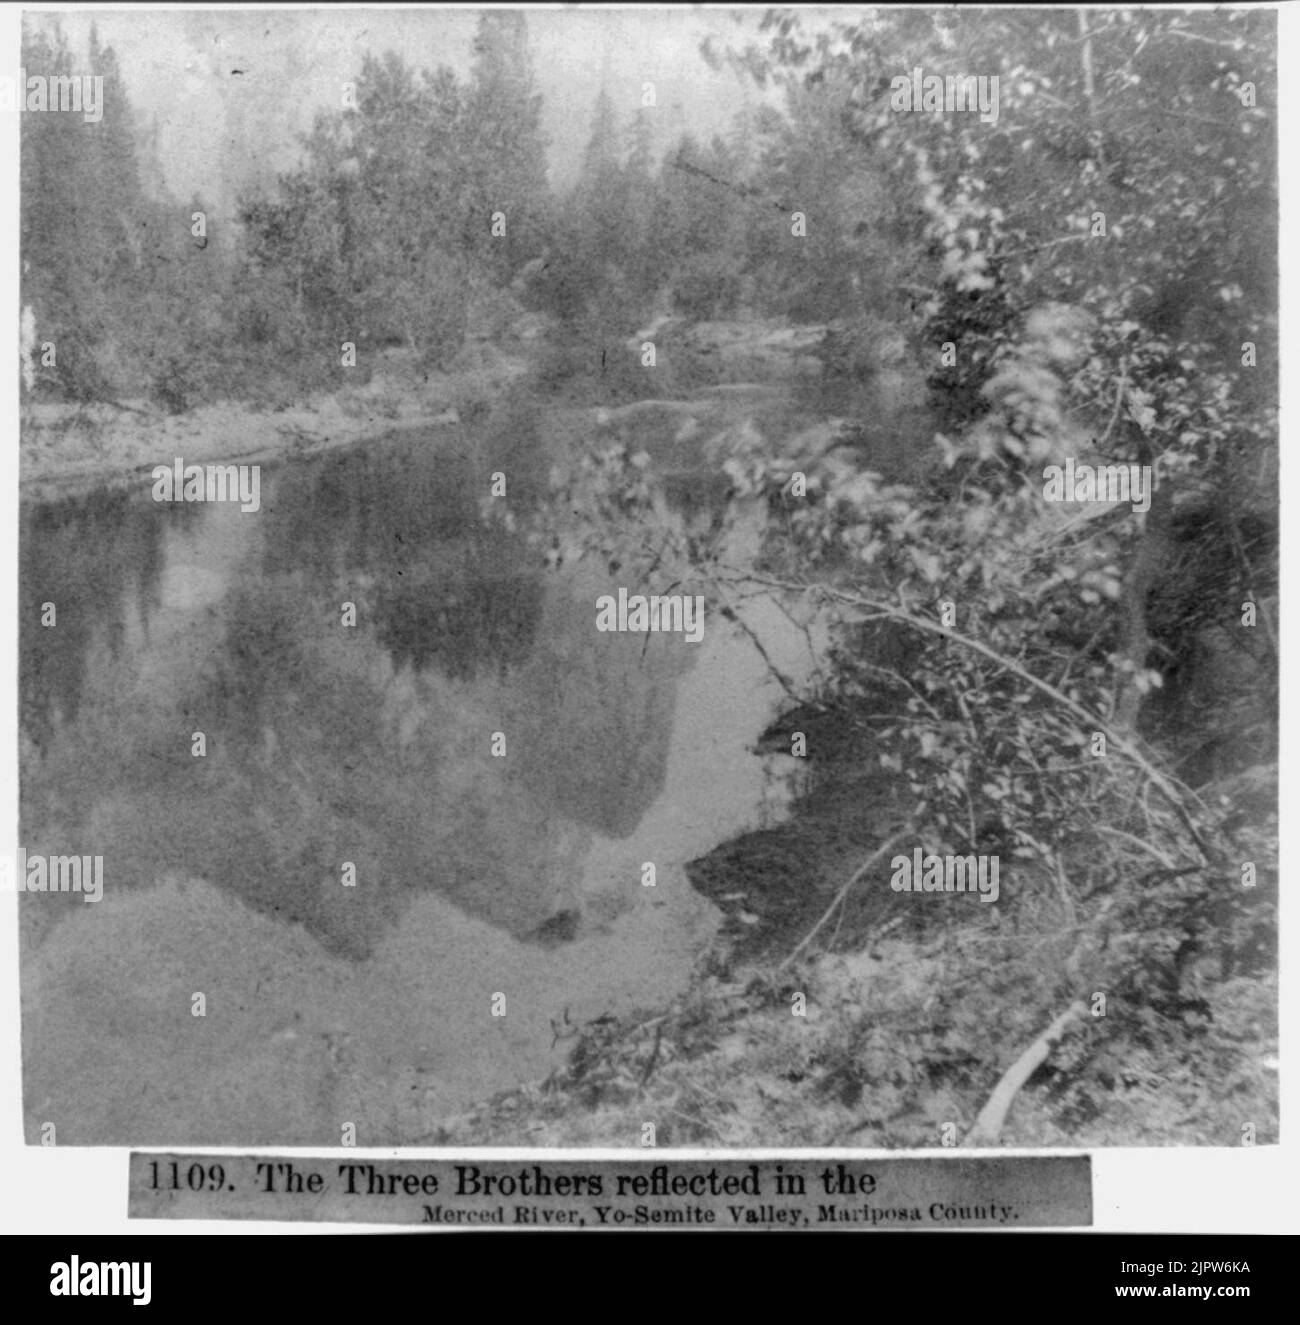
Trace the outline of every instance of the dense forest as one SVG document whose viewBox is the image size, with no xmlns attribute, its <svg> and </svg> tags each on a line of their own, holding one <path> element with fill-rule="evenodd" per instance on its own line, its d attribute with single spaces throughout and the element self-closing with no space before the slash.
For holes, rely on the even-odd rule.
<svg viewBox="0 0 1300 1325">
<path fill-rule="evenodd" d="M 1241 1144 L 1276 1139 L 1276 1020 L 1277 386 L 1277 77 L 1273 15 L 1263 11 L 890 10 L 822 18 L 772 10 L 756 42 L 703 53 L 744 73 L 763 94 L 724 136 L 660 143 L 653 88 L 601 88 L 576 183 L 553 188 L 523 14 L 483 14 L 469 76 L 372 56 L 302 144 L 300 165 L 225 221 L 208 219 L 204 200 L 165 197 L 144 128 L 129 117 L 25 116 L 22 140 L 22 298 L 58 365 L 30 357 L 27 400 L 184 413 L 219 400 L 274 410 L 341 385 L 340 345 L 352 343 L 361 376 L 400 361 L 409 388 L 488 363 L 501 345 L 527 359 L 526 398 L 617 409 L 725 383 L 711 327 L 812 328 L 819 390 L 842 403 L 835 427 L 744 430 L 724 459 L 729 506 L 765 509 L 763 545 L 748 565 L 729 563 L 717 538 L 673 520 L 634 446 L 605 447 L 565 473 L 561 507 L 586 513 L 584 556 L 616 562 L 629 582 L 657 568 L 722 608 L 764 594 L 791 606 L 827 646 L 817 682 L 796 688 L 769 741 L 810 761 L 808 798 L 790 826 L 737 843 L 697 867 L 696 886 L 721 898 L 750 889 L 691 992 L 666 1013 L 583 1028 L 565 1071 L 474 1120 L 476 1138 L 517 1118 L 592 1113 L 592 1137 L 623 1134 L 655 1104 L 677 1120 L 659 1142 L 727 1144 L 816 1133 L 818 1143 L 926 1145 L 973 1141 Z M 880 913 L 860 900 L 862 878 L 918 840 L 935 852 L 1001 855 L 1001 904 Z M 1044 501 L 1045 470 L 1067 464 L 1142 467 L 1155 478 L 1148 507 Z M 895 79 L 998 75 L 997 116 L 899 109 Z M 31 28 L 24 63 L 58 73 L 79 67 L 55 23 Z M 544 503 L 510 516 L 544 550 L 554 543 Z M 129 105 L 113 52 L 92 45 L 112 105 Z M 1036 1105 L 1010 1130 L 1006 1114 L 1020 1091 Z"/>
</svg>

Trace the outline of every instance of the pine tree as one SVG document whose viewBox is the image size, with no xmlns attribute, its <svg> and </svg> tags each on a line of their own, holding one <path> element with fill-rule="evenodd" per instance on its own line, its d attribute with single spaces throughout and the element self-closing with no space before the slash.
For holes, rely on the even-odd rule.
<svg viewBox="0 0 1300 1325">
<path fill-rule="evenodd" d="M 480 16 L 474 44 L 474 60 L 465 114 L 467 137 L 466 162 L 470 172 L 470 227 L 476 255 L 503 285 L 518 267 L 542 250 L 542 225 L 547 209 L 546 140 L 541 127 L 542 98 L 536 91 L 524 14 L 513 11 L 485 11 Z M 505 235 L 492 235 L 492 217 L 499 212 L 505 220 Z"/>
</svg>

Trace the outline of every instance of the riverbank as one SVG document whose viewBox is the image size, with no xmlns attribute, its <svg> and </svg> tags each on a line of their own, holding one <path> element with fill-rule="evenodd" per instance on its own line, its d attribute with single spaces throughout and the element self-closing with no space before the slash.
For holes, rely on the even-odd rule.
<svg viewBox="0 0 1300 1325">
<path fill-rule="evenodd" d="M 376 373 L 365 385 L 317 396 L 277 409 L 234 400 L 216 403 L 170 415 L 143 401 L 86 404 L 30 403 L 23 406 L 20 423 L 22 493 L 25 499 L 44 500 L 145 481 L 155 464 L 171 465 L 177 456 L 193 464 L 266 462 L 288 456 L 309 456 L 406 428 L 455 426 L 470 419 L 513 388 L 530 371 L 527 358 L 499 355 L 489 364 L 455 373 L 436 374 L 419 386 Z"/>
<path fill-rule="evenodd" d="M 818 353 L 829 328 L 755 320 L 662 326 L 661 362 L 646 374 L 643 392 L 604 408 L 604 369 L 592 376 L 596 350 L 581 349 L 559 377 L 555 358 L 567 335 L 549 321 L 525 318 L 501 344 L 480 340 L 467 343 L 451 369 L 420 374 L 408 351 L 381 351 L 369 365 L 341 371 L 349 384 L 338 390 L 272 400 L 225 400 L 171 414 L 147 399 L 129 399 L 78 404 L 25 400 L 20 413 L 21 481 L 24 498 L 42 500 L 139 482 L 156 464 L 171 464 L 177 456 L 196 464 L 250 462 L 316 454 L 401 429 L 455 426 L 473 421 L 528 382 L 540 411 L 588 414 L 612 436 L 636 433 L 637 446 L 667 443 L 676 434 L 693 456 L 698 444 L 696 428 L 736 421 L 738 414 L 765 415 L 785 430 L 796 388 L 817 387 L 823 371 Z M 675 422 L 663 418 L 665 401 L 683 413 Z M 640 353 L 636 339 L 619 349 Z"/>
<path fill-rule="evenodd" d="M 934 1148 L 961 1142 L 1010 1069 L 1045 1030 L 1044 1008 L 1063 1007 L 1058 980 L 1078 951 L 1072 901 L 1036 862 L 1013 865 L 1015 910 L 976 906 L 947 915 L 948 898 L 892 892 L 887 858 L 863 872 L 914 811 L 896 780 L 872 772 L 869 746 L 841 727 L 821 734 L 825 758 L 811 769 L 789 817 L 775 826 L 736 835 L 685 867 L 692 885 L 723 912 L 719 934 L 697 962 L 689 989 L 668 1000 L 571 1028 L 568 1058 L 545 1078 L 494 1097 L 429 1130 L 424 1143 L 442 1146 L 513 1144 L 522 1131 L 533 1145 L 627 1146 L 652 1121 L 656 1146 Z M 1230 974 L 1207 957 L 1188 965 L 1189 1007 L 1149 1015 L 1160 1028 L 1152 1041 L 1131 1018 L 1079 1019 L 1057 1064 L 1032 1073 L 1013 1096 L 996 1142 L 1006 1146 L 1231 1145 L 1244 1109 L 1261 1118 L 1260 1144 L 1275 1142 L 1279 1100 L 1277 975 Z M 1262 768 L 1253 803 L 1234 781 L 1214 789 L 1268 822 L 1276 784 Z M 790 722 L 780 719 L 762 745 L 777 750 Z M 1091 1075 L 1076 1066 L 1091 1057 Z"/>
</svg>

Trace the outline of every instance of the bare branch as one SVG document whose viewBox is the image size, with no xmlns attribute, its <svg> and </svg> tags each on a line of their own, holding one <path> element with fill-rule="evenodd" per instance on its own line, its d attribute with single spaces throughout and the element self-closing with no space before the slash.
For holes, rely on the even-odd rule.
<svg viewBox="0 0 1300 1325">
<path fill-rule="evenodd" d="M 1212 853 L 1203 840 L 1186 807 L 1185 798 L 1200 803 L 1195 793 L 1161 771 L 1123 734 L 1110 722 L 1097 716 L 1050 684 L 1040 679 L 1020 664 L 979 641 L 893 606 L 826 585 L 811 586 L 750 574 L 749 579 L 794 591 L 806 592 L 815 587 L 817 591 L 845 603 L 866 608 L 872 613 L 905 623 L 920 631 L 953 641 L 988 659 L 997 666 L 1015 675 L 1096 730 L 1103 732 L 1110 743 L 1143 771 L 1151 783 L 1157 787 L 1181 819 L 1204 859 L 1212 860 Z"/>
<path fill-rule="evenodd" d="M 900 842 L 915 830 L 913 823 L 909 822 L 904 828 L 890 837 L 863 863 L 837 892 L 829 907 L 805 937 L 777 968 L 778 972 L 784 971 L 792 964 L 834 913 L 856 884 L 883 858 Z"/>
<path fill-rule="evenodd" d="M 1016 1096 L 1027 1080 L 1048 1057 L 1056 1044 L 1075 1023 L 1086 1017 L 1088 1008 L 1080 1001 L 1076 1001 L 1055 1019 L 1051 1024 L 1025 1051 L 1021 1053 L 1003 1075 L 963 1141 L 963 1146 L 971 1147 L 997 1144 L 1007 1116 Z"/>
<path fill-rule="evenodd" d="M 1104 447 L 1108 442 L 1119 419 L 1121 410 L 1127 375 L 1127 360 L 1122 360 L 1121 365 L 1120 377 L 1117 386 L 1114 407 L 1109 423 L 1103 436 L 1098 443 L 1098 447 Z"/>
</svg>

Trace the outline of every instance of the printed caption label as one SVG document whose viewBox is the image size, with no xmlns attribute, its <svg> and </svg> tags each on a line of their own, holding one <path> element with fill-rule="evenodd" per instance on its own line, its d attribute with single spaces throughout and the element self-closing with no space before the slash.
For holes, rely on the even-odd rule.
<svg viewBox="0 0 1300 1325">
<path fill-rule="evenodd" d="M 1076 1227 L 1093 1223 L 1090 1157 L 895 1158 L 877 1159 L 570 1161 L 373 1160 L 356 1157 L 132 1153 L 129 1208 L 131 1218 L 272 1220 L 456 1227 L 635 1229 L 912 1229 Z"/>
</svg>

